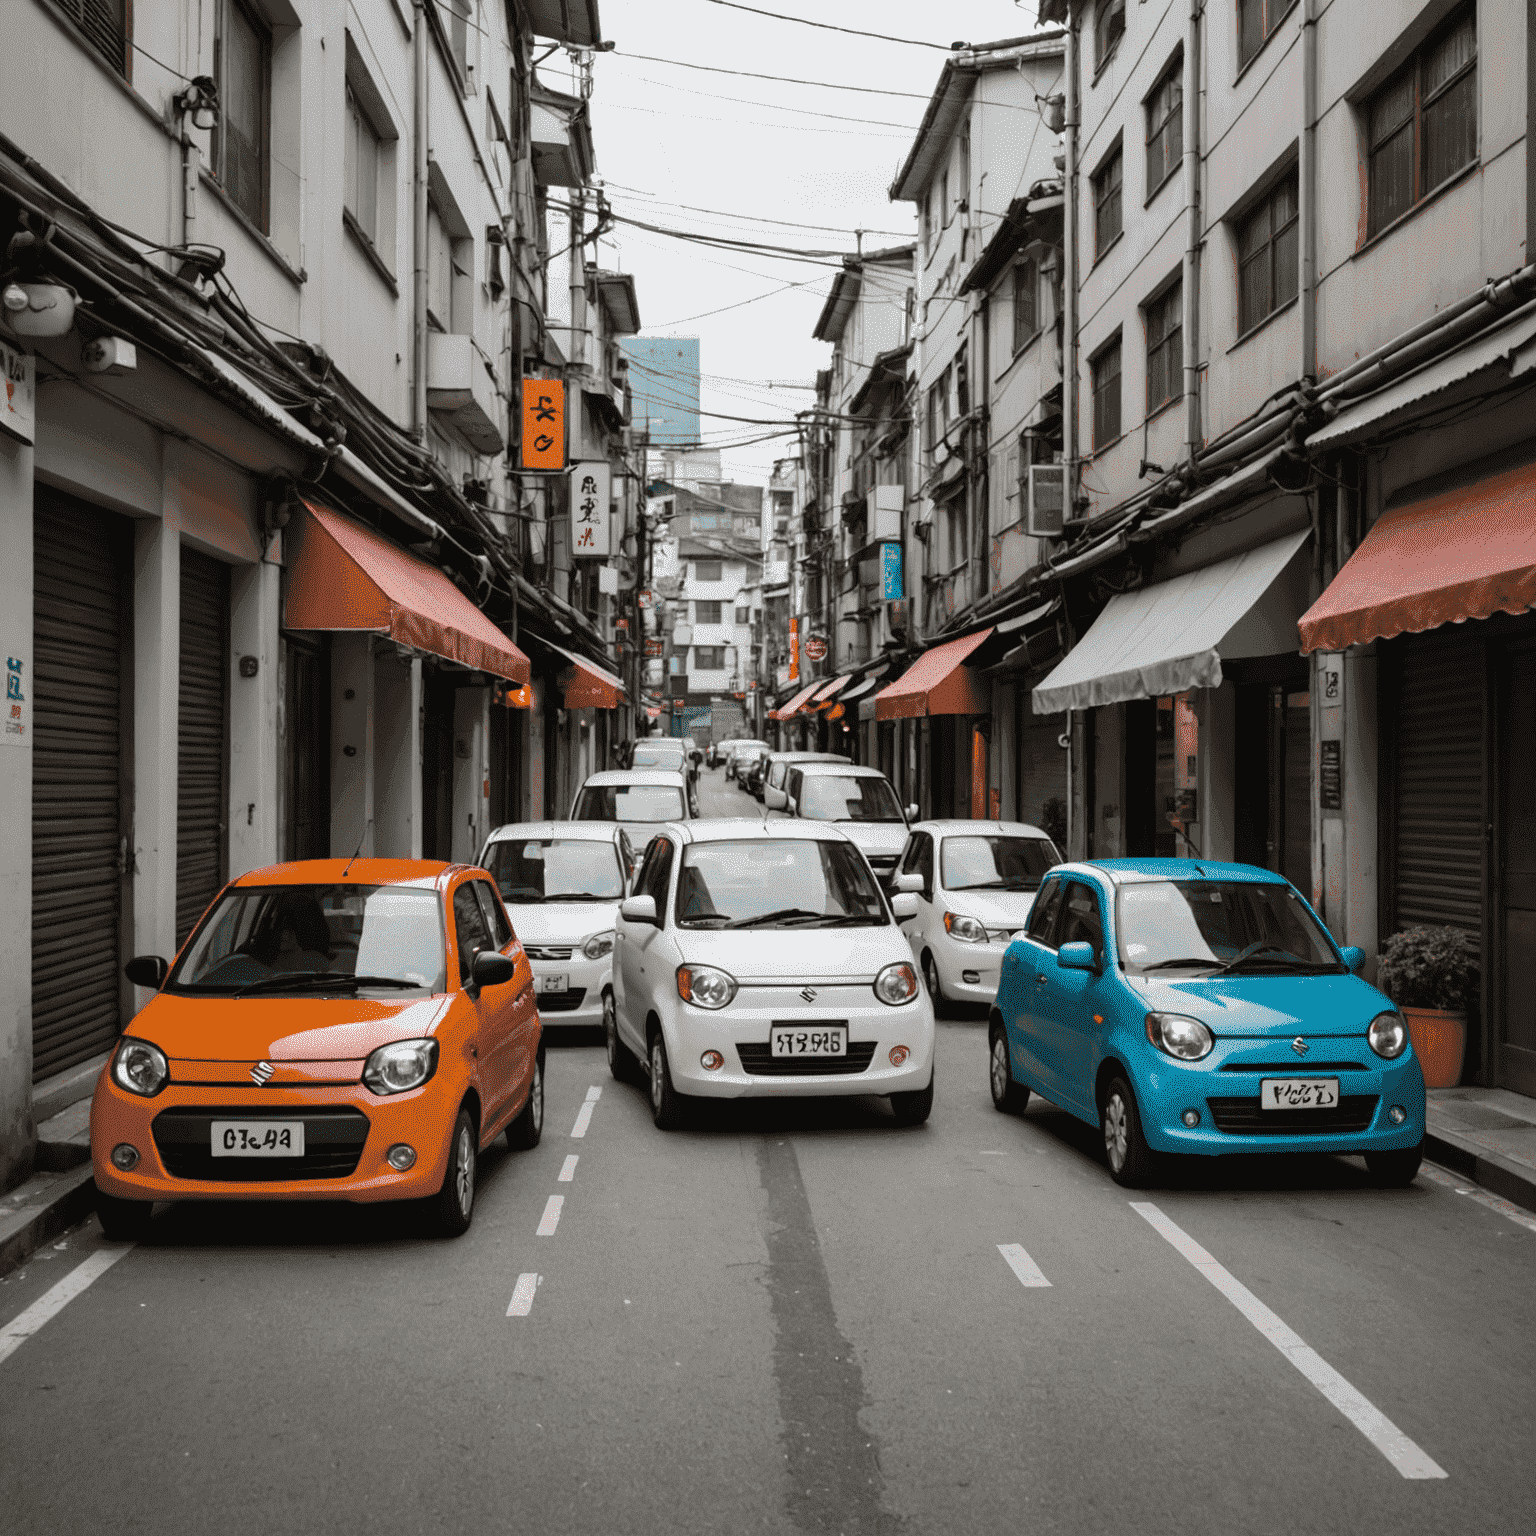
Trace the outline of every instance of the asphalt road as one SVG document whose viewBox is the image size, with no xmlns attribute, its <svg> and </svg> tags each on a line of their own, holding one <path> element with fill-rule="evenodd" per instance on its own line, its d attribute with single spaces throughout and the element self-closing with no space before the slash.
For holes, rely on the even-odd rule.
<svg viewBox="0 0 1536 1536">
<path fill-rule="evenodd" d="M 188 1206 L 162 1212 L 147 1243 L 107 1245 L 92 1221 L 0 1284 L 0 1523 L 6 1532 L 627 1532 L 1237 1532 L 1526 1533 L 1536 1528 L 1531 1452 L 1536 1415 L 1536 1232 L 1428 1169 L 1410 1190 L 1378 1192 L 1352 1159 L 1199 1167 L 1136 1197 L 1110 1182 L 1091 1131 L 1035 1099 L 1020 1119 L 991 1109 L 983 1021 L 941 1024 L 936 1108 L 928 1125 L 899 1131 L 879 1101 L 714 1107 L 684 1134 L 655 1132 L 641 1090 L 612 1082 L 595 1039 L 552 1046 L 542 1146 L 484 1157 L 475 1226 L 456 1243 L 430 1239 L 389 1208 Z M 14 1348 L 4 1330 L 79 1265 L 112 1265 Z M 707 814 L 749 807 L 715 772 L 702 789 Z"/>
</svg>

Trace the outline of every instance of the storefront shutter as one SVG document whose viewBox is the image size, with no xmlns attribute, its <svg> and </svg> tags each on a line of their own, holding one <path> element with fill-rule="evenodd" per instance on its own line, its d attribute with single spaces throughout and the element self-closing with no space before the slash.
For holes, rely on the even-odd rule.
<svg viewBox="0 0 1536 1536">
<path fill-rule="evenodd" d="M 108 1049 L 118 1033 L 123 816 L 121 777 L 125 570 L 129 567 L 126 530 L 121 520 L 39 485 L 35 489 L 34 552 L 34 646 L 30 698 L 33 726 L 32 972 L 33 1078 L 39 1081 Z"/>
<path fill-rule="evenodd" d="M 1067 754 L 1059 744 L 1059 737 L 1068 729 L 1066 712 L 1046 715 L 1032 713 L 1028 692 L 1021 688 L 1018 694 L 1017 797 L 1018 805 L 1017 820 L 1042 828 L 1064 840 L 1067 784 Z"/>
<path fill-rule="evenodd" d="M 229 567 L 185 546 L 181 552 L 176 914 L 177 945 L 182 943 L 224 882 L 226 835 L 226 729 L 229 610 Z"/>
</svg>

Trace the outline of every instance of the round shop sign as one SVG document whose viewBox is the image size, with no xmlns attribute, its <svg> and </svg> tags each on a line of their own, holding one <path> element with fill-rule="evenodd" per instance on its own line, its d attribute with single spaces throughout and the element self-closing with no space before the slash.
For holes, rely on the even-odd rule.
<svg viewBox="0 0 1536 1536">
<path fill-rule="evenodd" d="M 826 639 L 820 636 L 810 636 L 804 643 L 804 654 L 810 661 L 819 661 L 825 658 L 828 648 Z"/>
</svg>

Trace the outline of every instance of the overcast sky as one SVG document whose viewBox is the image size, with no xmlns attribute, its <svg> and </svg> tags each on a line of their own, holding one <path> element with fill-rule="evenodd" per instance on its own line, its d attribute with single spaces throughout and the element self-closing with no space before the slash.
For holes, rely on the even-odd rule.
<svg viewBox="0 0 1536 1536">
<path fill-rule="evenodd" d="M 915 206 L 889 202 L 888 188 L 908 149 L 945 59 L 945 51 L 856 37 L 729 9 L 710 0 L 599 0 L 604 35 L 617 49 L 596 61 L 592 117 L 598 169 L 616 213 L 657 225 L 814 250 L 854 252 L 856 229 L 864 228 L 866 251 L 914 238 Z M 828 265 L 719 250 L 620 225 L 599 250 L 600 265 L 634 274 L 644 334 L 700 337 L 704 410 L 781 421 L 812 401 L 810 392 L 768 387 L 768 381 L 810 383 L 831 352 L 810 335 L 834 273 Z M 910 0 L 749 0 L 761 9 L 938 44 L 987 42 L 1035 31 L 1035 0 L 951 0 L 941 6 Z M 727 475 L 741 481 L 765 482 L 774 459 L 794 451 L 789 437 L 727 451 Z M 670 61 L 914 93 L 910 97 L 872 95 L 699 71 Z M 768 429 L 706 416 L 701 425 L 706 442 L 733 444 Z M 554 56 L 543 74 L 558 85 L 564 56 Z M 758 298 L 788 284 L 806 285 Z"/>
</svg>

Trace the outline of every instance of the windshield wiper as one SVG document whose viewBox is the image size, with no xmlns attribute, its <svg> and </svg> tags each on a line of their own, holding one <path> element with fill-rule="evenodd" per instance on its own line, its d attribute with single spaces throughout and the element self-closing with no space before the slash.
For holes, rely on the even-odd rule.
<svg viewBox="0 0 1536 1536">
<path fill-rule="evenodd" d="M 1217 968 L 1221 963 L 1213 958 L 1185 957 L 1179 957 L 1158 962 L 1142 967 L 1143 972 L 1148 972 L 1177 967 L 1197 966 L 1205 968 Z"/>
<path fill-rule="evenodd" d="M 621 899 L 617 896 L 591 892 L 572 892 L 547 895 L 542 899 L 547 903 L 564 902 L 599 901 L 615 901 Z"/>
<path fill-rule="evenodd" d="M 239 987 L 232 995 L 243 996 L 275 991 L 299 991 L 324 990 L 339 987 L 359 987 L 368 986 L 415 990 L 420 988 L 422 984 L 397 978 L 330 971 L 317 973 L 301 972 L 288 973 L 271 977 Z"/>
<path fill-rule="evenodd" d="M 819 921 L 819 926 L 830 927 L 857 926 L 885 926 L 884 915 L 853 913 L 850 914 L 834 914 L 824 915 Z M 805 926 L 811 926 L 808 922 Z"/>
<path fill-rule="evenodd" d="M 786 908 L 764 914 L 730 920 L 722 926 L 727 929 L 735 929 L 766 925 L 796 918 L 811 918 L 820 919 L 823 914 L 797 908 Z"/>
<path fill-rule="evenodd" d="M 1009 878 L 949 888 L 955 890 L 1005 890 L 1011 892 L 1023 891 L 1038 888 L 1039 881 L 1030 881 L 1020 878 Z"/>
<path fill-rule="evenodd" d="M 1279 956 L 1292 963 L 1310 967 L 1310 963 L 1295 955 L 1282 947 L 1266 941 L 1256 941 L 1238 952 L 1231 960 L 1220 966 L 1218 974 L 1224 974 L 1233 970 L 1251 958 L 1260 958 L 1267 955 Z"/>
</svg>

